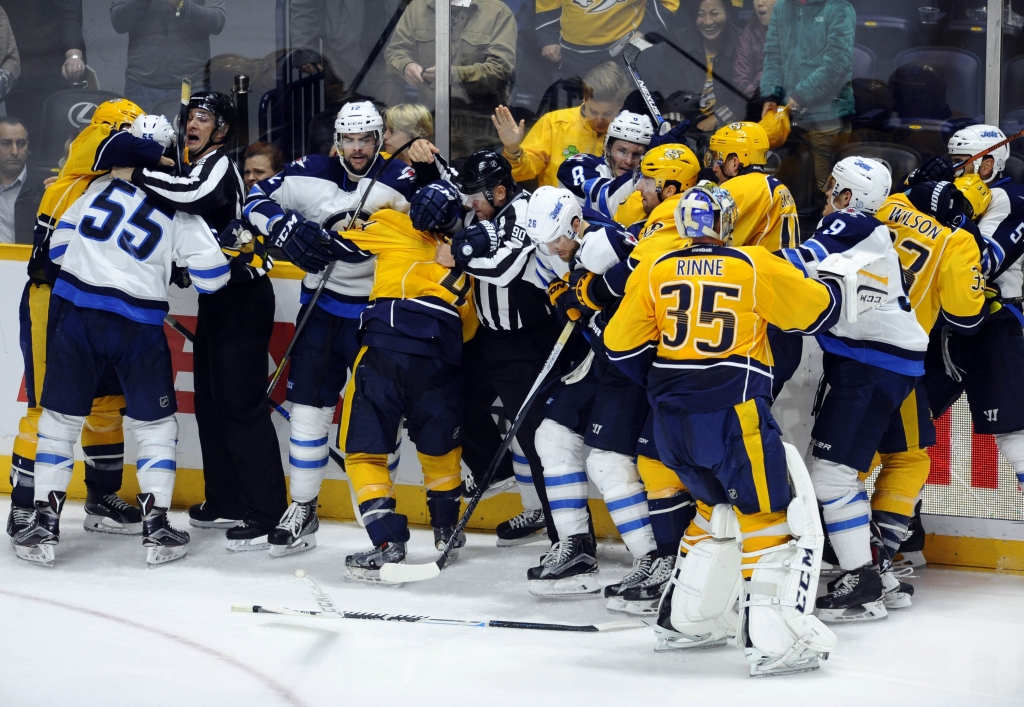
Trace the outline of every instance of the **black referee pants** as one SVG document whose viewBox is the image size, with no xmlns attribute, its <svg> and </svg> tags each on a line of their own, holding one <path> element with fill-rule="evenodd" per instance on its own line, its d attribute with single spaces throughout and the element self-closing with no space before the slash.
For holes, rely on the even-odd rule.
<svg viewBox="0 0 1024 707">
<path fill-rule="evenodd" d="M 464 399 L 463 446 L 462 457 L 478 481 L 482 477 L 502 442 L 502 435 L 490 412 L 495 399 L 500 397 L 507 418 L 511 421 L 519 410 L 557 340 L 562 327 L 554 316 L 528 329 L 512 332 L 490 330 L 481 325 L 474 337 L 463 348 Z M 528 412 L 516 437 L 530 465 L 531 473 L 545 516 L 549 538 L 553 543 L 558 540 L 547 499 L 542 466 L 535 447 L 534 438 L 537 428 L 543 419 L 545 394 L 543 389 Z M 506 454 L 497 470 L 494 479 L 508 478 L 513 475 L 511 454 Z M 559 369 L 557 365 L 548 380 L 557 378 Z"/>
<path fill-rule="evenodd" d="M 268 277 L 260 276 L 251 281 L 230 285 L 215 293 L 200 295 L 194 350 L 195 409 L 202 452 L 207 504 L 222 517 L 248 520 L 261 527 L 274 527 L 287 507 L 286 489 L 279 445 L 266 394 L 268 382 L 268 351 L 274 323 L 275 297 L 272 283 Z"/>
</svg>

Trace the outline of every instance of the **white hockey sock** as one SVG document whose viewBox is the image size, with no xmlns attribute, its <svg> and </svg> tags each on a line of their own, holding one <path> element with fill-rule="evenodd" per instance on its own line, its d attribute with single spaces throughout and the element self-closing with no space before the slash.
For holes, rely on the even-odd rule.
<svg viewBox="0 0 1024 707">
<path fill-rule="evenodd" d="M 588 474 L 602 494 L 613 521 L 627 547 L 635 558 L 641 558 L 656 548 L 651 526 L 646 491 L 640 480 L 636 464 L 632 458 L 622 454 L 603 450 L 593 449 L 587 460 Z"/>
<path fill-rule="evenodd" d="M 517 441 L 514 437 L 509 450 L 512 457 L 512 464 L 522 504 L 525 510 L 540 510 L 542 505 L 534 483 L 529 462 Z"/>
<path fill-rule="evenodd" d="M 65 492 L 72 478 L 74 458 L 74 442 L 78 439 L 85 417 L 65 415 L 44 409 L 39 419 L 38 428 L 38 444 L 36 454 L 34 474 L 35 478 L 34 502 L 46 501 L 50 491 Z"/>
<path fill-rule="evenodd" d="M 171 503 L 176 474 L 176 446 L 178 429 L 176 419 L 173 415 L 156 421 L 146 422 L 135 421 L 133 431 L 138 444 L 137 473 L 140 489 L 144 493 L 153 493 L 156 508 L 169 508 Z"/>
<path fill-rule="evenodd" d="M 995 440 L 1000 453 L 1009 461 L 1015 472 L 1018 482 L 1019 487 L 1024 493 L 1024 431 L 1018 431 L 1009 433 L 999 434 L 995 435 Z"/>
<path fill-rule="evenodd" d="M 583 437 L 569 429 L 549 419 L 544 419 L 538 428 L 535 439 L 536 448 L 544 468 L 544 478 L 553 520 L 560 537 L 564 539 L 572 535 L 587 533 L 589 529 L 589 511 L 588 506 L 589 486 L 582 458 Z"/>
<path fill-rule="evenodd" d="M 842 569 L 851 570 L 872 562 L 870 521 L 871 515 L 870 503 L 866 491 L 855 470 L 848 466 L 825 460 L 814 458 L 810 474 L 816 496 L 823 509 L 826 530 Z"/>
<path fill-rule="evenodd" d="M 329 460 L 328 435 L 334 411 L 333 407 L 316 408 L 311 406 L 292 404 L 291 412 L 288 465 L 290 480 L 289 488 L 292 501 L 302 503 L 309 502 L 319 494 L 321 483 Z"/>
</svg>

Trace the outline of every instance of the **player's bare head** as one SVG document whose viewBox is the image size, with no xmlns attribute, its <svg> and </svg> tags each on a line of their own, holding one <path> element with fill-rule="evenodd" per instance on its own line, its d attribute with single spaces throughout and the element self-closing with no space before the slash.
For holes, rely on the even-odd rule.
<svg viewBox="0 0 1024 707">
<path fill-rule="evenodd" d="M 553 255 L 566 262 L 571 262 L 579 246 L 579 235 L 583 227 L 582 210 L 575 196 L 566 189 L 549 186 L 544 186 L 537 189 L 531 197 L 527 209 L 526 233 L 540 252 L 549 255 Z"/>
<path fill-rule="evenodd" d="M 609 125 L 605 141 L 605 157 L 613 177 L 618 177 L 637 168 L 644 153 L 654 134 L 653 126 L 649 117 L 627 111 L 621 111 Z"/>
<path fill-rule="evenodd" d="M 346 103 L 341 109 L 335 121 L 335 148 L 346 171 L 354 178 L 360 178 L 370 170 L 383 145 L 384 122 L 374 105 L 368 101 Z"/>
<path fill-rule="evenodd" d="M 583 116 L 598 134 L 605 133 L 614 118 L 619 114 L 628 91 L 627 77 L 617 63 L 609 61 L 592 68 L 583 78 L 583 93 L 584 99 L 581 111 Z"/>
<path fill-rule="evenodd" d="M 686 145 L 670 143 L 649 150 L 643 157 L 640 168 L 641 176 L 636 189 L 640 192 L 645 214 L 650 215 L 654 208 L 663 201 L 697 184 L 700 167 L 695 154 Z"/>
</svg>

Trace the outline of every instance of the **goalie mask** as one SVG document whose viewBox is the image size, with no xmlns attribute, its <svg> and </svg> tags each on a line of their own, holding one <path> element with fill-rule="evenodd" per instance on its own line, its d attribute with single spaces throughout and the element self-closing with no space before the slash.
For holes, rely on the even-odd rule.
<svg viewBox="0 0 1024 707">
<path fill-rule="evenodd" d="M 340 110 L 334 124 L 334 144 L 343 168 L 350 177 L 357 180 L 367 173 L 375 161 L 383 145 L 384 122 L 381 116 L 372 102 L 368 101 L 346 103 Z M 345 152 L 346 147 L 356 155 L 358 159 L 367 161 L 361 168 L 351 163 Z"/>
<path fill-rule="evenodd" d="M 691 238 L 708 237 L 721 241 L 724 246 L 731 243 L 736 214 L 735 202 L 727 190 L 707 182 L 703 182 L 683 193 L 675 211 L 675 221 L 677 230 L 681 236 Z"/>
<path fill-rule="evenodd" d="M 582 210 L 576 198 L 569 190 L 548 186 L 542 186 L 535 191 L 529 201 L 527 209 L 526 226 L 527 235 L 540 251 L 548 255 L 559 255 L 558 251 L 569 249 L 576 240 L 578 227 L 574 229 L 574 224 L 579 224 L 582 219 Z"/>
</svg>

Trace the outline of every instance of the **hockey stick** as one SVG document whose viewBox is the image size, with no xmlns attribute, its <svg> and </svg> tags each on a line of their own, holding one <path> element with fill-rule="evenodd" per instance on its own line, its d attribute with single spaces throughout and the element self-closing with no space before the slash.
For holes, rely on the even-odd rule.
<svg viewBox="0 0 1024 707">
<path fill-rule="evenodd" d="M 278 383 L 290 357 L 297 340 L 309 319 L 319 298 L 323 292 L 337 262 L 336 260 L 330 263 L 324 272 L 322 277 L 308 304 L 307 308 L 297 325 L 295 331 L 273 376 L 267 392 L 268 396 L 270 395 Z M 393 154 L 386 159 L 384 163 L 371 180 L 352 215 L 349 226 L 358 218 L 367 198 L 380 176 L 395 159 L 400 154 L 412 145 L 418 138 L 412 138 Z"/>
<path fill-rule="evenodd" d="M 351 85 L 346 94 L 350 96 L 355 95 L 369 71 L 387 42 L 405 11 L 411 0 L 401 0 L 399 6 L 393 14 L 381 35 L 379 37 L 364 63 L 354 78 Z"/>
<path fill-rule="evenodd" d="M 167 325 L 180 334 L 188 341 L 194 344 L 195 340 L 194 334 L 171 315 L 167 313 L 164 320 Z M 277 412 L 286 420 L 290 422 L 291 418 L 289 412 L 268 395 L 268 402 L 272 409 Z M 328 449 L 331 459 L 345 472 L 344 459 L 338 451 L 328 445 Z"/>
<path fill-rule="evenodd" d="M 999 142 L 974 155 L 967 158 L 961 162 L 953 166 L 954 172 L 962 168 L 969 163 L 986 156 L 992 152 L 1006 145 L 1019 138 L 1024 137 L 1024 130 L 1010 136 Z"/>
<path fill-rule="evenodd" d="M 178 122 L 176 134 L 176 164 L 177 176 L 184 176 L 187 164 L 187 125 L 189 118 L 189 103 L 191 99 L 192 89 L 191 79 L 182 79 L 180 96 L 181 104 L 179 110 Z"/>
<path fill-rule="evenodd" d="M 662 134 L 662 128 L 665 122 L 650 93 L 636 68 L 635 63 L 637 58 L 641 52 L 654 45 L 643 37 L 638 35 L 631 38 L 622 51 L 624 62 L 646 105 L 648 109 L 654 118 L 659 129 L 658 134 Z"/>
<path fill-rule="evenodd" d="M 461 534 L 480 501 L 498 466 L 508 450 L 524 421 L 528 411 L 575 327 L 576 321 L 568 321 L 511 425 L 503 441 L 482 477 L 477 489 L 469 501 L 441 555 L 436 561 L 425 564 L 408 564 L 386 563 L 380 568 L 380 578 L 385 581 L 395 583 L 411 582 L 431 579 L 439 575 L 444 567 L 457 539 Z"/>
<path fill-rule="evenodd" d="M 661 34 L 656 32 L 650 32 L 645 35 L 646 40 L 651 44 L 658 44 L 662 43 L 666 44 L 703 71 L 707 69 L 706 65 L 682 48 Z M 754 99 L 742 91 L 732 83 L 722 77 L 718 73 L 713 71 L 712 76 L 716 85 L 721 85 L 735 94 L 746 102 L 750 102 Z"/>
</svg>

